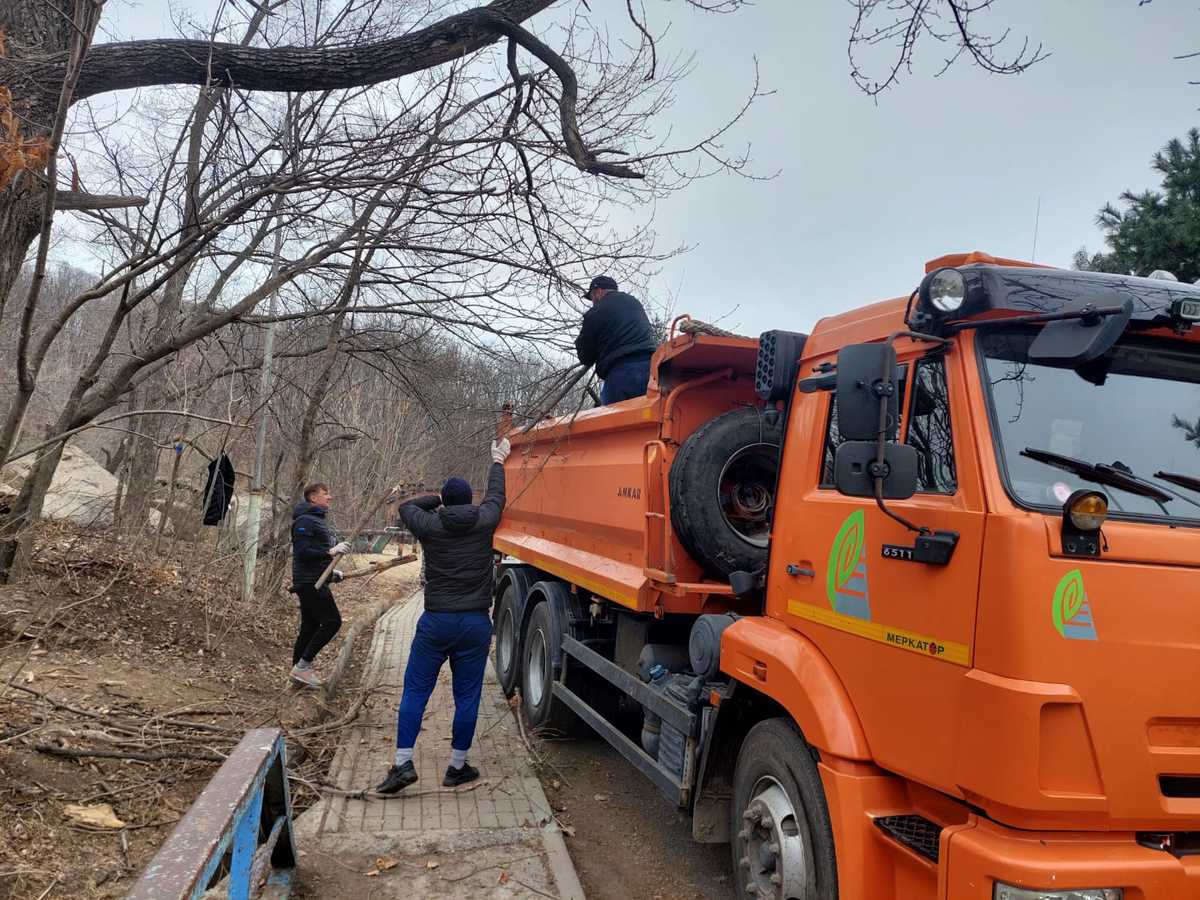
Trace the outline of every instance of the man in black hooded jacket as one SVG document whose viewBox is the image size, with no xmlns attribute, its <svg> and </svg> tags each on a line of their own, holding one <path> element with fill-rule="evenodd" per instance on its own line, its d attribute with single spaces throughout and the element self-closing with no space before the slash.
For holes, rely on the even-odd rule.
<svg viewBox="0 0 1200 900">
<path fill-rule="evenodd" d="M 391 768 L 377 790 L 384 794 L 395 793 L 418 779 L 411 757 L 427 704 L 444 662 L 450 662 L 455 710 L 452 726 L 451 759 L 443 780 L 445 786 L 461 785 L 479 778 L 479 771 L 466 762 L 475 731 L 484 672 L 492 634 L 491 616 L 493 568 L 492 536 L 498 526 L 505 503 L 505 476 L 502 464 L 509 454 L 509 441 L 505 438 L 492 444 L 492 459 L 486 494 L 479 506 L 473 505 L 471 486 L 461 477 L 447 479 L 439 496 L 419 496 L 400 505 L 398 512 L 404 523 L 421 544 L 425 572 L 424 611 L 419 620 L 409 654 L 397 724 L 397 748 Z"/>
<path fill-rule="evenodd" d="M 301 686 L 318 687 L 322 684 L 312 668 L 312 663 L 316 656 L 339 631 L 342 621 L 328 581 L 318 590 L 315 586 L 331 559 L 349 552 L 350 546 L 347 542 L 336 542 L 327 520 L 327 513 L 332 501 L 330 490 L 322 481 L 305 486 L 303 500 L 293 508 L 291 534 L 293 551 L 292 568 L 293 590 L 299 598 L 301 615 L 299 632 L 294 647 L 291 680 Z M 340 580 L 341 572 L 334 569 L 332 581 Z"/>
</svg>

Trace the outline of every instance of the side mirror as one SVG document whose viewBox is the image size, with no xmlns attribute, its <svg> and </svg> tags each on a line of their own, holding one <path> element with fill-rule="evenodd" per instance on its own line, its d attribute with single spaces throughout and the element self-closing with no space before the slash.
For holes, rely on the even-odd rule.
<svg viewBox="0 0 1200 900">
<path fill-rule="evenodd" d="M 842 438 L 847 441 L 874 441 L 878 438 L 880 403 L 887 403 L 887 427 L 884 438 L 893 441 L 897 433 L 898 413 L 897 367 L 895 350 L 888 344 L 872 343 L 845 346 L 837 355 L 836 390 L 837 428 Z"/>
<path fill-rule="evenodd" d="M 878 444 L 874 441 L 845 441 L 838 446 L 835 455 L 835 483 L 838 491 L 847 496 L 875 498 L 875 470 Z M 886 443 L 884 447 L 883 480 L 883 499 L 892 500 L 908 499 L 915 493 L 918 481 L 918 455 L 916 449 L 905 444 Z"/>
</svg>

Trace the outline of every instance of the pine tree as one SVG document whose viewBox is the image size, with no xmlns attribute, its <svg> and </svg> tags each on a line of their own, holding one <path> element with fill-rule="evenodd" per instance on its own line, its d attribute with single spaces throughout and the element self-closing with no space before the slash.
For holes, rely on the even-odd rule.
<svg viewBox="0 0 1200 900">
<path fill-rule="evenodd" d="M 1172 139 L 1153 157 L 1152 168 L 1162 176 L 1161 190 L 1124 191 L 1116 203 L 1108 203 L 1098 213 L 1096 222 L 1103 232 L 1110 251 L 1091 255 L 1081 249 L 1075 256 L 1074 265 L 1078 269 L 1145 276 L 1157 269 L 1168 270 L 1181 281 L 1194 282 L 1200 279 L 1200 129 L 1192 128 L 1184 139 Z"/>
</svg>

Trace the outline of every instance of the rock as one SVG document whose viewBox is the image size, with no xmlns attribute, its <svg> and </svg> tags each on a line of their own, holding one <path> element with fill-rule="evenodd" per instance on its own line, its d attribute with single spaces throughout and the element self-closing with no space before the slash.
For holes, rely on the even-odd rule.
<svg viewBox="0 0 1200 900">
<path fill-rule="evenodd" d="M 45 499 L 42 516 L 47 519 L 66 520 L 81 525 L 112 525 L 113 509 L 117 488 L 117 479 L 85 452 L 68 444 L 58 465 Z M 19 488 L 31 472 L 33 456 L 6 465 L 0 473 L 5 481 L 4 487 Z"/>
<path fill-rule="evenodd" d="M 157 509 L 149 509 L 147 523 L 148 529 L 151 533 L 157 533 L 161 519 L 163 514 Z M 167 535 L 172 535 L 175 529 L 173 523 L 168 516 L 162 532 Z"/>
<path fill-rule="evenodd" d="M 235 526 L 239 534 L 244 535 L 248 523 L 250 511 L 250 495 L 241 493 L 235 493 L 228 515 L 234 517 Z M 260 529 L 260 535 L 265 538 L 265 533 L 269 529 L 273 514 L 273 503 L 269 497 L 264 497 L 259 515 Z"/>
<path fill-rule="evenodd" d="M 0 481 L 0 513 L 7 513 L 19 494 L 19 490 L 8 483 Z"/>
<path fill-rule="evenodd" d="M 125 823 L 116 816 L 111 805 L 107 804 L 99 804 L 90 806 L 67 804 L 63 811 L 66 816 L 76 821 L 97 827 L 119 829 L 125 827 Z"/>
</svg>

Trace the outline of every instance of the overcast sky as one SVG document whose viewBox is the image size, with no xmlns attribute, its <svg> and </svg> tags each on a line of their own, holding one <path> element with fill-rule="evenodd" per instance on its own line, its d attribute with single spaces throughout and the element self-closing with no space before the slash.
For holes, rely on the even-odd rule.
<svg viewBox="0 0 1200 900">
<path fill-rule="evenodd" d="M 807 331 L 819 317 L 884 297 L 907 294 L 920 278 L 926 259 L 957 250 L 981 249 L 1000 255 L 1031 258 L 1040 196 L 1036 261 L 1065 266 L 1079 247 L 1102 248 L 1093 220 L 1098 209 L 1126 188 L 1142 189 L 1158 184 L 1148 164 L 1156 148 L 1196 124 L 1200 98 L 1200 60 L 1180 62 L 1171 57 L 1200 49 L 1200 9 L 1185 0 L 1156 0 L 1140 8 L 1136 0 L 998 0 L 990 21 L 1041 42 L 1052 56 L 1020 76 L 990 76 L 964 62 L 934 78 L 947 49 L 930 41 L 920 48 L 915 71 L 876 102 L 859 92 L 850 79 L 845 46 L 854 11 L 846 0 L 764 1 L 727 17 L 690 12 L 682 4 L 645 0 L 652 27 L 671 26 L 662 50 L 695 50 L 697 67 L 663 125 L 700 128 L 736 110 L 751 86 L 756 56 L 764 88 L 776 93 L 758 102 L 727 143 L 732 150 L 750 143 L 756 172 L 781 174 L 767 183 L 725 176 L 703 181 L 660 203 L 653 213 L 662 245 L 691 244 L 694 251 L 670 262 L 648 287 L 648 299 L 658 303 L 674 295 L 675 311 L 716 319 L 750 334 L 773 327 Z M 110 4 L 105 26 L 126 36 L 171 35 L 166 0 Z M 211 0 L 175 4 L 200 12 L 216 6 Z M 625 4 L 609 3 L 620 16 Z"/>
</svg>

